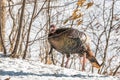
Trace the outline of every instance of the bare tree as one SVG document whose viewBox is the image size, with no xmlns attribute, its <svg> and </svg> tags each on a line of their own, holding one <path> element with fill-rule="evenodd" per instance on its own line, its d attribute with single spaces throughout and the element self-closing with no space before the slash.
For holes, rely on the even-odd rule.
<svg viewBox="0 0 120 80">
<path fill-rule="evenodd" d="M 32 15 L 29 26 L 28 31 L 26 43 L 24 52 L 23 59 L 25 59 L 27 51 L 29 44 L 28 46 L 30 34 L 32 25 L 33 19 L 35 13 L 37 0 L 35 0 L 34 3 L 34 8 L 32 12 L 33 12 Z"/>
<path fill-rule="evenodd" d="M 0 0 L 0 51 L 4 52 L 5 56 L 6 55 L 5 42 L 5 32 L 6 18 L 6 7 L 5 9 L 6 4 L 6 0 Z"/>
<path fill-rule="evenodd" d="M 104 51 L 104 56 L 102 62 L 101 66 L 102 64 L 102 67 L 103 67 L 106 61 L 107 52 L 108 46 L 109 48 L 109 43 L 111 35 L 111 31 L 113 27 L 113 21 L 114 9 L 114 5 L 115 1 L 113 0 L 111 11 L 110 18 L 110 26 L 108 31 L 108 35 L 106 35 L 106 43 Z M 102 70 L 104 68 L 100 69 Z M 106 31 L 106 33 L 107 33 L 107 32 Z"/>
<path fill-rule="evenodd" d="M 69 0 L 67 2 L 63 0 L 7 0 L 8 4 L 6 5 L 4 4 L 6 0 L 1 0 L 0 3 L 0 50 L 4 51 L 5 54 L 7 49 L 8 53 L 9 51 L 11 57 L 22 57 L 23 59 L 27 58 L 27 53 L 31 56 L 34 54 L 39 54 L 40 58 L 39 56 L 41 62 L 51 64 L 49 60 L 49 49 L 49 45 L 47 39 L 47 37 L 49 29 L 50 24 L 54 24 L 58 27 L 71 27 L 76 28 L 87 33 L 91 38 L 92 42 L 91 43 L 92 48 L 98 61 L 102 63 L 102 66 L 98 72 L 101 74 L 113 75 L 117 75 L 119 72 L 119 64 L 120 60 L 116 60 L 116 64 L 112 65 L 115 62 L 113 61 L 120 58 L 120 53 L 119 55 L 120 50 L 120 46 L 117 44 L 120 44 L 120 37 L 119 39 L 120 33 L 120 10 L 115 7 L 119 7 L 116 4 L 118 0 L 114 0 L 110 1 L 110 3 L 105 0 L 100 1 L 102 2 L 101 4 L 97 3 L 96 2 L 98 0 L 91 0 L 95 2 L 91 2 L 92 1 L 87 0 L 83 0 L 83 2 L 81 2 L 82 0 L 71 1 Z M 65 56 L 61 55 L 59 55 L 59 53 L 55 51 L 53 51 L 52 57 L 53 55 L 52 61 L 53 61 L 55 65 L 63 66 L 66 60 Z M 81 66 L 79 61 L 78 55 L 73 55 L 70 60 L 71 60 L 70 66 L 67 67 L 72 68 L 79 70 L 80 70 Z M 92 71 L 97 73 L 97 71 L 91 68 L 89 62 L 88 62 L 86 71 Z M 7 15 L 7 19 L 5 21 L 5 9 L 8 9 Z M 6 34 L 4 28 L 5 24 L 7 25 L 6 32 Z M 106 5 L 108 4 L 112 6 L 110 6 Z M 91 6 L 94 5 L 94 7 Z M 6 35 L 6 40 L 5 38 Z"/>
<path fill-rule="evenodd" d="M 25 6 L 25 4 L 26 0 L 23 0 L 21 14 L 19 24 L 17 35 L 16 42 L 14 46 L 14 48 L 10 56 L 13 57 L 19 57 L 15 54 L 17 54 L 17 51 L 18 49 L 21 36 L 21 32 L 23 25 L 22 26 L 24 14 Z"/>
<path fill-rule="evenodd" d="M 114 65 L 114 59 L 117 59 L 119 56 L 120 58 L 119 52 L 116 51 L 119 51 L 119 45 L 118 47 L 119 41 L 120 39 L 118 38 L 119 34 L 120 33 L 116 31 L 119 30 L 119 24 L 120 20 L 118 16 L 120 15 L 119 13 L 116 13 L 115 7 L 118 7 L 114 4 L 118 2 L 116 0 L 112 0 L 110 5 L 112 6 L 108 8 L 106 0 L 103 0 L 103 6 L 101 6 L 95 5 L 97 6 L 95 7 L 99 9 L 102 10 L 99 14 L 97 11 L 92 13 L 89 13 L 90 20 L 87 26 L 89 27 L 85 28 L 87 32 L 88 31 L 91 35 L 92 33 L 91 39 L 92 37 L 92 44 L 94 44 L 95 52 L 95 56 L 100 59 L 101 63 L 102 66 L 98 72 L 98 73 L 102 74 L 113 75 L 114 72 L 117 71 L 116 73 L 118 72 L 119 74 L 119 70 L 118 69 L 120 60 L 119 59 L 117 61 Z M 95 71 L 93 70 L 92 70 L 93 72 Z M 101 18 L 100 20 L 98 19 Z M 100 8 L 102 7 L 102 9 Z M 115 50 L 115 54 L 114 52 Z M 102 17 L 99 17 L 100 16 Z M 115 35 L 117 36 L 114 36 Z"/>
</svg>

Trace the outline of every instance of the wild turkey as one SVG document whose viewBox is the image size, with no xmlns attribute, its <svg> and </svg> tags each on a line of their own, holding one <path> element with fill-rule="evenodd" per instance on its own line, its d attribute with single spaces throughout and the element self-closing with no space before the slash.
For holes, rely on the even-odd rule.
<svg viewBox="0 0 120 80">
<path fill-rule="evenodd" d="M 53 48 L 59 52 L 63 54 L 66 54 L 67 55 L 67 59 L 66 66 L 67 66 L 69 60 L 70 54 L 72 54 L 76 53 L 81 57 L 83 57 L 83 61 L 82 70 L 85 70 L 84 65 L 85 67 L 85 59 L 87 58 L 91 63 L 93 67 L 100 68 L 100 66 L 96 59 L 93 55 L 93 52 L 91 51 L 88 39 L 88 37 L 85 33 L 81 32 L 76 29 L 70 28 L 58 28 L 57 30 L 55 25 L 51 25 L 50 27 L 50 31 L 48 35 L 48 40 L 51 46 L 50 55 L 51 53 Z"/>
</svg>

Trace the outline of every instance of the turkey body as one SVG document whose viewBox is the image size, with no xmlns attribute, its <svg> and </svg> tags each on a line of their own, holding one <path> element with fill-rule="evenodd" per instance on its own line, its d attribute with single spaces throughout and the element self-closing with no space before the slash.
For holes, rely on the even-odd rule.
<svg viewBox="0 0 120 80">
<path fill-rule="evenodd" d="M 48 38 L 48 40 L 52 48 L 53 48 L 59 52 L 63 54 L 66 54 L 68 58 L 70 55 L 70 54 L 74 54 L 77 53 L 80 57 L 84 56 L 83 57 L 87 56 L 86 57 L 91 63 L 93 67 L 100 68 L 100 66 L 95 57 L 93 54 L 93 53 L 90 48 L 89 41 L 90 43 L 89 38 L 84 32 L 81 32 L 76 29 L 70 28 L 69 28 L 60 28 L 56 29 L 54 33 L 49 33 Z M 50 51 L 51 53 L 51 50 Z"/>
<path fill-rule="evenodd" d="M 85 40 L 87 40 L 86 34 L 84 34 L 84 33 L 72 28 L 59 28 L 61 29 L 57 29 L 55 33 L 52 33 L 48 35 L 48 40 L 52 47 L 58 51 L 59 52 L 64 53 L 62 54 L 67 54 L 70 55 L 68 54 L 78 53 L 81 57 L 85 51 L 86 47 L 84 46 L 88 44 L 88 42 L 87 44 Z"/>
</svg>

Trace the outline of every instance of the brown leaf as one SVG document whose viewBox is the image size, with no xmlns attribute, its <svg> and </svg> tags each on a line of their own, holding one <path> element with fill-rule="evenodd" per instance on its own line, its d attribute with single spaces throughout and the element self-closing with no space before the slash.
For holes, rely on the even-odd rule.
<svg viewBox="0 0 120 80">
<path fill-rule="evenodd" d="M 69 18 L 72 20 L 78 19 L 78 18 L 82 17 L 82 11 L 81 13 L 79 9 L 75 9 L 77 10 L 73 10 L 75 11 L 73 12 L 71 17 Z"/>
<path fill-rule="evenodd" d="M 77 14 L 77 18 L 79 18 L 83 16 L 82 12 L 80 13 L 79 14 L 78 16 Z"/>
<path fill-rule="evenodd" d="M 81 20 L 81 19 L 77 21 L 77 25 L 78 25 L 82 24 L 83 20 Z"/>
<path fill-rule="evenodd" d="M 87 8 L 85 9 L 87 9 L 93 5 L 93 2 L 89 2 L 91 3 L 87 3 Z"/>
<path fill-rule="evenodd" d="M 77 5 L 81 6 L 82 7 L 86 0 L 78 0 Z"/>
<path fill-rule="evenodd" d="M 75 9 L 74 12 L 77 13 L 75 12 L 79 11 L 79 9 Z"/>
<path fill-rule="evenodd" d="M 71 17 L 70 18 L 70 19 L 75 20 L 77 16 L 77 15 L 76 11 L 74 11 Z"/>
<path fill-rule="evenodd" d="M 74 10 L 74 12 L 72 14 L 73 17 L 77 15 L 78 14 L 76 14 L 78 10 Z"/>
<path fill-rule="evenodd" d="M 4 79 L 6 80 L 10 80 L 10 76 L 9 78 Z"/>
</svg>

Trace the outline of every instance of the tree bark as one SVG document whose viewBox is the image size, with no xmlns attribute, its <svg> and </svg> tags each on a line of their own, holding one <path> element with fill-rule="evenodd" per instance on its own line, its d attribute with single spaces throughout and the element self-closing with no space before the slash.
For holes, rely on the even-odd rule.
<svg viewBox="0 0 120 80">
<path fill-rule="evenodd" d="M 120 67 L 120 64 L 116 69 L 113 74 L 113 76 L 115 76 Z"/>
<path fill-rule="evenodd" d="M 23 25 L 23 20 L 25 7 L 26 0 L 23 0 L 22 9 L 20 17 L 19 25 L 18 30 L 16 42 L 13 50 L 10 56 L 13 57 L 19 57 L 16 55 L 19 45 L 20 39 L 21 35 L 20 37 L 21 33 L 21 31 L 23 26 L 22 23 Z"/>
<path fill-rule="evenodd" d="M 51 0 L 48 0 L 46 5 L 48 8 L 46 11 L 47 15 L 46 13 L 46 18 L 48 21 L 47 25 L 46 30 L 46 34 L 49 32 L 47 32 L 49 29 L 48 28 L 50 25 L 50 4 Z M 49 56 L 47 49 L 46 50 L 45 63 L 49 62 L 48 61 L 48 54 Z M 45 41 L 45 45 L 47 45 L 46 48 L 48 47 L 48 44 L 46 39 Z M 52 62 L 52 61 L 51 60 L 51 62 Z"/>
<path fill-rule="evenodd" d="M 6 18 L 5 19 L 6 14 L 6 10 L 5 6 L 6 4 L 6 0 L 0 0 L 0 52 L 4 52 L 5 56 L 6 55 L 5 42 L 5 30 Z"/>
<path fill-rule="evenodd" d="M 112 5 L 110 19 L 111 17 L 110 22 L 110 26 L 108 31 L 108 35 L 106 35 L 106 45 L 105 46 L 103 59 L 101 65 L 103 66 L 101 67 L 103 68 L 99 69 L 98 73 L 101 73 L 104 67 L 106 60 L 107 52 L 109 45 L 109 43 L 110 39 L 113 26 L 113 22 L 114 14 L 114 9 L 115 1 L 113 0 Z"/>
<path fill-rule="evenodd" d="M 24 52 L 23 59 L 25 59 L 27 51 L 29 41 L 30 33 L 32 25 L 33 19 L 35 12 L 37 0 L 35 0 L 34 5 L 34 7 L 31 19 L 29 26 L 27 37 L 27 39 Z"/>
</svg>

